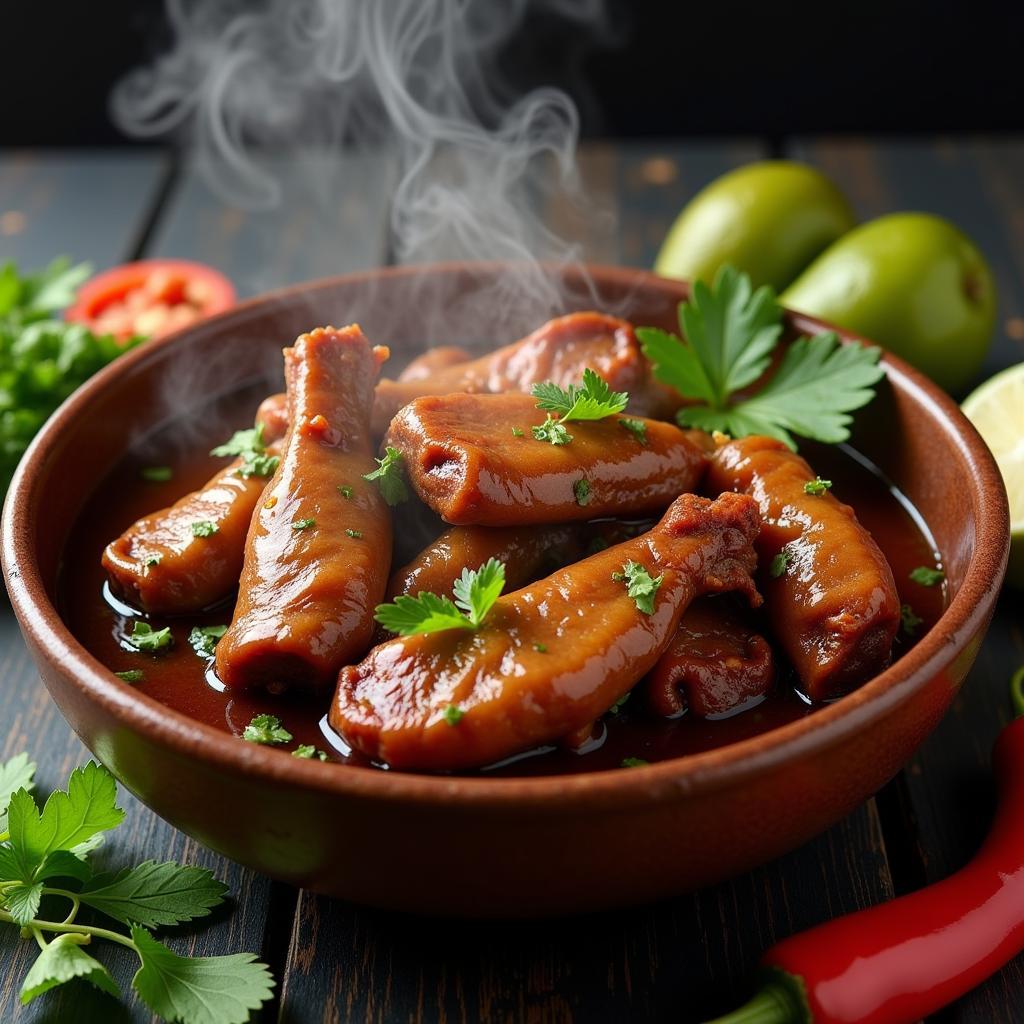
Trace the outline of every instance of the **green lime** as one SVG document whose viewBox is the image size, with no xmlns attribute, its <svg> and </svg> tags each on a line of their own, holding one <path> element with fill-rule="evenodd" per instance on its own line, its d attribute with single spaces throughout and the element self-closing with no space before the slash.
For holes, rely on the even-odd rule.
<svg viewBox="0 0 1024 1024">
<path fill-rule="evenodd" d="M 1011 547 L 1006 581 L 1016 588 L 1024 588 L 1024 362 L 997 374 L 971 393 L 962 406 L 964 414 L 970 419 L 990 448 L 1000 469 L 1008 493 L 1011 523 Z"/>
</svg>

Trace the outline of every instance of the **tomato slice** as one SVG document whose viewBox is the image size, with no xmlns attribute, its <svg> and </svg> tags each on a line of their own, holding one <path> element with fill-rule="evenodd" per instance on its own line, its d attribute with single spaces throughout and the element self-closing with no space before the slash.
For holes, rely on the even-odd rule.
<svg viewBox="0 0 1024 1024">
<path fill-rule="evenodd" d="M 235 288 L 224 275 L 209 266 L 189 261 L 156 259 L 127 263 L 102 272 L 85 283 L 79 290 L 76 303 L 64 313 L 67 320 L 82 323 L 98 334 L 111 334 L 122 342 L 135 335 L 159 337 L 231 307 L 236 301 Z"/>
</svg>

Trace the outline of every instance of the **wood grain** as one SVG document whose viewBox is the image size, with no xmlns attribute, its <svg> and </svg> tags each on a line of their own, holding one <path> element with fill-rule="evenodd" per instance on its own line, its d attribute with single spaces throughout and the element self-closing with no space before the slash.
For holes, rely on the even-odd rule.
<svg viewBox="0 0 1024 1024">
<path fill-rule="evenodd" d="M 792 153 L 821 167 L 846 191 L 862 216 L 871 217 L 898 209 L 923 209 L 951 219 L 978 243 L 994 269 L 1000 292 L 1000 315 L 993 347 L 985 365 L 985 376 L 1024 359 L 1024 143 L 961 139 L 875 143 L 862 140 L 798 142 Z M 903 775 L 901 803 L 907 818 L 892 825 L 912 831 L 922 879 L 936 880 L 959 868 L 970 858 L 989 828 L 995 795 L 989 757 L 998 730 L 1009 720 L 1008 683 L 1013 671 L 1024 662 L 1024 596 L 1005 590 L 983 647 L 949 714 L 917 753 Z M 996 977 L 940 1016 L 942 1021 L 958 1024 L 1024 1020 L 1024 958 L 1020 956 Z"/>
</svg>

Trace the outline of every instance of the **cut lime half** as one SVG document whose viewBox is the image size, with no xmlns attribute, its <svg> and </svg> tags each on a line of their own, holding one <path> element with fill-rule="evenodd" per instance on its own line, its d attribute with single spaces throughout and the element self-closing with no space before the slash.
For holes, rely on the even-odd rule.
<svg viewBox="0 0 1024 1024">
<path fill-rule="evenodd" d="M 962 410 L 975 426 L 990 448 L 1001 471 L 1008 495 L 1011 521 L 1011 546 L 1007 580 L 1012 586 L 1024 589 L 1024 362 L 997 374 L 972 392 L 962 405 Z"/>
</svg>

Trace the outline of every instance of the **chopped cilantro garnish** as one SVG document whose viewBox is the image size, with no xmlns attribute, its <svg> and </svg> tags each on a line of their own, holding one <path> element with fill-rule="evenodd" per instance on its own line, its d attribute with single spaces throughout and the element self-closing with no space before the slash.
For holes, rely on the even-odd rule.
<svg viewBox="0 0 1024 1024">
<path fill-rule="evenodd" d="M 130 669 L 132 670 L 116 671 L 114 674 L 119 678 L 126 682 L 134 684 L 142 681 L 144 677 L 143 671 L 139 669 Z"/>
<path fill-rule="evenodd" d="M 511 432 L 514 437 L 520 438 L 525 436 L 525 433 L 522 428 L 517 427 L 513 427 Z"/>
<path fill-rule="evenodd" d="M 219 526 L 215 523 L 211 521 L 198 521 L 191 524 L 191 531 L 194 536 L 198 538 L 207 538 L 219 532 Z"/>
<path fill-rule="evenodd" d="M 783 549 L 778 552 L 773 558 L 769 567 L 769 575 L 773 578 L 779 578 L 784 574 L 788 566 L 790 556 L 788 552 Z"/>
<path fill-rule="evenodd" d="M 617 700 L 609 709 L 609 713 L 614 714 L 618 714 L 620 710 L 630 698 L 632 691 L 627 691 L 624 695 Z"/>
<path fill-rule="evenodd" d="M 151 482 L 165 482 L 171 480 L 173 475 L 172 469 L 167 466 L 154 466 L 141 468 L 140 475 L 144 480 Z"/>
<path fill-rule="evenodd" d="M 237 475 L 246 478 L 254 477 L 261 478 L 267 478 L 273 475 L 276 471 L 280 462 L 280 456 L 264 454 L 254 454 L 245 458 L 242 465 L 236 471 Z"/>
<path fill-rule="evenodd" d="M 162 553 L 156 552 L 146 555 L 144 562 L 145 567 L 150 567 L 158 565 L 161 563 L 163 557 Z"/>
<path fill-rule="evenodd" d="M 292 756 L 302 759 L 310 759 L 315 756 L 322 761 L 326 761 L 328 756 L 323 750 L 317 750 L 312 744 L 299 744 L 292 753 Z"/>
<path fill-rule="evenodd" d="M 533 426 L 531 430 L 534 438 L 541 441 L 546 441 L 553 445 L 559 446 L 568 444 L 572 441 L 573 437 L 560 421 L 556 420 L 549 414 L 543 424 Z"/>
<path fill-rule="evenodd" d="M 505 581 L 505 567 L 498 559 L 491 558 L 476 570 L 464 568 L 460 577 L 453 586 L 455 601 L 429 592 L 421 592 L 417 596 L 403 595 L 396 597 L 393 603 L 377 605 L 374 618 L 388 631 L 401 635 L 424 634 L 457 628 L 473 630 L 480 626 L 504 587 Z"/>
<path fill-rule="evenodd" d="M 305 518 L 303 519 L 297 520 L 291 524 L 291 528 L 296 531 L 301 531 L 315 526 L 317 521 L 313 518 Z"/>
<path fill-rule="evenodd" d="M 403 455 L 398 449 L 387 446 L 383 458 L 374 460 L 378 463 L 378 468 L 362 476 L 364 480 L 375 482 L 386 503 L 393 507 L 408 500 L 409 495 L 403 472 Z"/>
<path fill-rule="evenodd" d="M 218 640 L 225 634 L 227 629 L 226 625 L 213 625 L 215 626 L 194 627 L 189 634 L 189 643 L 197 655 L 202 658 L 213 658 Z"/>
<path fill-rule="evenodd" d="M 339 485 L 338 490 L 345 499 L 350 500 L 353 496 L 354 492 L 352 487 L 347 485 Z"/>
<path fill-rule="evenodd" d="M 925 621 L 915 613 L 909 604 L 902 604 L 900 610 L 902 631 L 906 636 L 913 636 L 916 632 L 918 627 Z"/>
<path fill-rule="evenodd" d="M 225 443 L 212 449 L 211 455 L 219 457 L 234 456 L 242 458 L 243 462 L 236 472 L 244 478 L 254 477 L 270 477 L 276 470 L 280 461 L 280 457 L 266 454 L 266 446 L 263 439 L 264 429 L 263 423 L 259 423 L 255 427 L 238 431 Z"/>
<path fill-rule="evenodd" d="M 918 566 L 910 572 L 909 577 L 912 581 L 923 586 L 931 587 L 936 585 L 945 579 L 945 575 L 944 571 L 925 566 Z"/>
<path fill-rule="evenodd" d="M 455 726 L 460 722 L 464 715 L 464 711 L 455 705 L 449 705 L 445 710 L 443 714 L 444 721 L 450 726 Z"/>
<path fill-rule="evenodd" d="M 277 745 L 287 743 L 293 739 L 292 734 L 282 727 L 278 717 L 267 714 L 260 714 L 255 716 L 243 731 L 242 738 L 247 741 L 265 745 Z"/>
<path fill-rule="evenodd" d="M 536 642 L 532 645 L 534 650 L 539 653 L 547 653 L 548 649 L 546 645 L 540 642 Z"/>
<path fill-rule="evenodd" d="M 820 496 L 825 494 L 832 486 L 832 481 L 818 477 L 813 481 L 809 481 L 804 484 L 804 492 L 809 495 Z"/>
<path fill-rule="evenodd" d="M 647 429 L 647 425 L 643 420 L 627 417 L 623 417 L 618 421 L 620 426 L 630 432 L 642 446 L 648 444 Z"/>
<path fill-rule="evenodd" d="M 680 337 L 656 328 L 638 328 L 636 332 L 646 355 L 654 365 L 654 376 L 694 402 L 681 408 L 676 417 L 681 425 L 722 431 L 736 438 L 759 433 L 772 436 L 795 448 L 792 433 L 826 442 L 842 442 L 849 437 L 850 412 L 866 404 L 874 395 L 873 387 L 885 373 L 879 363 L 880 349 L 854 344 L 841 345 L 834 332 L 824 332 L 812 338 L 803 337 L 788 346 L 770 379 L 750 395 L 742 393 L 762 377 L 769 366 L 782 330 L 782 311 L 770 286 L 753 290 L 749 277 L 726 265 L 718 273 L 712 287 L 696 281 L 690 301 L 679 304 Z"/>
<path fill-rule="evenodd" d="M 134 621 L 132 633 L 128 639 L 130 645 L 141 652 L 154 653 L 169 647 L 174 643 L 170 627 L 165 627 L 159 630 L 154 630 L 148 623 L 140 621 Z"/>
<path fill-rule="evenodd" d="M 345 532 L 348 537 L 354 539 L 360 539 L 363 537 L 363 533 L 357 529 L 346 528 Z"/>
<path fill-rule="evenodd" d="M 664 579 L 663 574 L 653 579 L 642 564 L 629 560 L 623 565 L 623 571 L 611 574 L 614 580 L 626 583 L 628 596 L 634 600 L 638 610 L 648 615 L 653 613 L 656 594 Z"/>
<path fill-rule="evenodd" d="M 650 762 L 644 759 L 633 757 L 626 757 L 620 763 L 620 767 L 625 768 L 631 768 L 648 765 Z"/>
<path fill-rule="evenodd" d="M 573 489 L 576 502 L 580 507 L 584 507 L 591 501 L 591 488 L 589 483 L 584 477 L 575 482 Z"/>
</svg>

